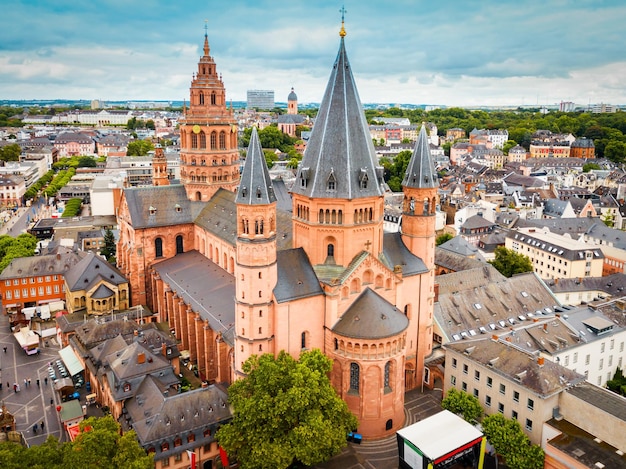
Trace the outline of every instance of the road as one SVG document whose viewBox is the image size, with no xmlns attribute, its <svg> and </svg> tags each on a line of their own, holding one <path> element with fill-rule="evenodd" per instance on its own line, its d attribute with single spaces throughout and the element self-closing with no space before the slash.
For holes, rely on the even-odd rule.
<svg viewBox="0 0 626 469">
<path fill-rule="evenodd" d="M 49 338 L 50 347 L 43 347 L 40 354 L 29 356 L 21 349 L 10 331 L 8 317 L 0 313 L 0 381 L 2 385 L 0 392 L 0 399 L 10 413 L 14 415 L 16 423 L 16 429 L 21 432 L 29 445 L 42 444 L 49 435 L 53 435 L 64 442 L 56 409 L 57 399 L 53 391 L 51 379 L 45 385 L 45 379 L 48 375 L 47 370 L 48 363 L 59 359 L 58 346 Z M 38 430 L 36 434 L 32 431 L 35 423 L 39 424 L 44 421 L 44 431 Z M 14 392 L 13 383 L 20 384 L 20 392 Z M 31 378 L 31 386 L 25 386 L 23 380 Z M 37 387 L 37 379 L 41 381 Z M 49 404 L 53 398 L 53 405 Z"/>
<path fill-rule="evenodd" d="M 12 218 L 5 224 L 0 227 L 0 234 L 8 234 L 16 237 L 17 236 L 25 231 L 31 221 L 48 213 L 44 196 L 40 197 L 37 201 L 33 201 L 32 207 L 20 207 Z"/>
</svg>

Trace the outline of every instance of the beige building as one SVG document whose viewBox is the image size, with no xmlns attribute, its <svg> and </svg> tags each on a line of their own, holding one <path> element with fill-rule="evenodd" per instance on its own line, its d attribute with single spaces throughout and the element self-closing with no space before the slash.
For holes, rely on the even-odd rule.
<svg viewBox="0 0 626 469">
<path fill-rule="evenodd" d="M 546 228 L 542 229 L 534 228 L 521 228 L 516 232 L 512 233 L 505 239 L 505 247 L 530 258 L 535 272 L 543 279 L 601 277 L 604 261 L 604 255 L 601 249 L 567 237 L 552 233 Z"/>
<path fill-rule="evenodd" d="M 533 444 L 541 444 L 543 424 L 558 413 L 560 396 L 563 391 L 583 381 L 585 377 L 558 364 L 527 353 L 503 341 L 484 338 L 476 340 L 468 340 L 445 345 L 446 354 L 444 386 L 444 395 L 451 388 L 463 391 L 477 398 L 488 416 L 500 411 L 506 418 L 516 418 Z"/>
</svg>

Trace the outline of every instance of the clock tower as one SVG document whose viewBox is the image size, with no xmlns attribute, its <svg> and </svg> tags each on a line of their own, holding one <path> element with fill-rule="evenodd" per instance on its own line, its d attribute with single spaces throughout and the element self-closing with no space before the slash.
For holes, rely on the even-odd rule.
<svg viewBox="0 0 626 469">
<path fill-rule="evenodd" d="M 197 71 L 193 76 L 190 89 L 189 108 L 183 108 L 183 117 L 180 121 L 180 134 L 181 138 L 180 163 L 181 182 L 184 186 L 189 199 L 195 201 L 208 201 L 220 187 L 234 192 L 238 186 L 240 178 L 239 165 L 239 154 L 237 146 L 237 125 L 232 109 L 227 109 L 225 88 L 221 76 L 217 73 L 214 59 L 210 55 L 208 37 L 205 31 L 203 54 L 199 61 Z"/>
</svg>

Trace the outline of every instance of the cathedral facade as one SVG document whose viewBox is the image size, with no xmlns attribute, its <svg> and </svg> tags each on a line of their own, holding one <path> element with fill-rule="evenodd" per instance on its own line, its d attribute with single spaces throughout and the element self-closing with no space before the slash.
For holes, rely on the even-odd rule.
<svg viewBox="0 0 626 469">
<path fill-rule="evenodd" d="M 310 139 L 290 192 L 281 181 L 271 181 L 256 129 L 252 133 L 242 173 L 239 169 L 235 124 L 205 36 L 204 53 L 191 83 L 190 104 L 181 125 L 181 185 L 170 185 L 157 181 L 153 187 L 124 189 L 119 212 L 118 268 L 130 279 L 132 305 L 147 304 L 161 321 L 167 321 L 204 380 L 229 383 L 244 376 L 242 365 L 251 355 L 286 351 L 296 358 L 305 350 L 318 348 L 334 361 L 330 381 L 360 422 L 358 430 L 366 439 L 391 435 L 404 424 L 404 391 L 422 385 L 425 358 L 431 353 L 434 293 L 435 214 L 437 183 L 424 127 L 421 131 L 403 182 L 404 199 L 402 233 L 383 232 L 384 200 L 382 170 L 378 164 L 345 47 L 345 30 L 342 25 L 339 49 Z"/>
</svg>

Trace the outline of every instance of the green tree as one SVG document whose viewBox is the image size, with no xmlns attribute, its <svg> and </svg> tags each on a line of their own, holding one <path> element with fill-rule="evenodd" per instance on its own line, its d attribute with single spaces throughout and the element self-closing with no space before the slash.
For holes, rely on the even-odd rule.
<svg viewBox="0 0 626 469">
<path fill-rule="evenodd" d="M 346 446 L 346 435 L 357 427 L 357 420 L 331 385 L 328 377 L 333 363 L 317 349 L 302 353 L 298 362 L 282 350 L 276 359 L 270 354 L 250 357 L 243 366 L 246 377 L 233 383 L 229 389 L 229 401 L 233 408 L 233 420 L 219 429 L 215 437 L 221 446 L 241 463 L 242 469 L 259 468 L 277 469 L 286 468 L 295 462 L 310 466 L 325 462 Z"/>
<path fill-rule="evenodd" d="M 106 258 L 108 262 L 114 265 L 116 264 L 116 243 L 114 235 L 111 229 L 107 228 L 104 235 L 104 245 L 100 251 L 100 254 Z"/>
<path fill-rule="evenodd" d="M 451 234 L 449 233 L 443 233 L 436 238 L 436 246 L 442 245 L 443 244 L 455 237 Z"/>
<path fill-rule="evenodd" d="M 543 451 L 539 445 L 531 445 L 529 440 L 522 430 L 518 421 L 514 419 L 506 419 L 501 413 L 495 413 L 484 418 L 481 423 L 483 432 L 487 439 L 493 446 L 496 452 L 502 456 L 510 469 L 543 469 L 545 456 Z"/>
<path fill-rule="evenodd" d="M 623 163 L 626 159 L 626 145 L 623 141 L 611 140 L 610 139 L 604 148 L 604 156 L 608 159 L 614 162 L 619 163 Z"/>
<path fill-rule="evenodd" d="M 17 144 L 11 144 L 0 148 L 0 160 L 5 161 L 18 161 L 21 154 L 21 147 Z"/>
<path fill-rule="evenodd" d="M 2 272 L 10 263 L 13 259 L 23 257 L 29 257 L 34 256 L 37 243 L 37 239 L 33 236 L 27 233 L 23 233 L 15 238 L 9 235 L 4 235 L 0 236 L 0 272 Z"/>
<path fill-rule="evenodd" d="M 145 126 L 146 128 L 151 130 L 155 130 L 155 124 L 154 120 L 150 119 L 146 121 Z"/>
<path fill-rule="evenodd" d="M 511 277 L 516 274 L 533 271 L 532 263 L 528 257 L 522 254 L 518 253 L 503 246 L 500 246 L 495 249 L 495 258 L 488 262 L 491 264 L 502 274 L 507 277 Z"/>
<path fill-rule="evenodd" d="M 80 214 L 82 205 L 82 199 L 78 198 L 72 198 L 66 202 L 64 210 L 62 214 L 62 218 L 69 218 L 74 217 Z"/>
<path fill-rule="evenodd" d="M 441 404 L 443 408 L 463 417 L 464 420 L 470 423 L 474 424 L 483 416 L 484 412 L 479 400 L 465 392 L 456 390 L 455 388 L 450 388 L 445 398 L 443 399 Z"/>
<path fill-rule="evenodd" d="M 97 165 L 95 158 L 91 156 L 82 156 L 78 157 L 78 163 L 77 167 L 96 167 Z"/>
<path fill-rule="evenodd" d="M 505 155 L 508 155 L 510 149 L 516 146 L 517 146 L 517 142 L 509 139 L 504 144 L 502 150 Z"/>
<path fill-rule="evenodd" d="M 601 170 L 601 166 L 596 163 L 587 163 L 583 165 L 582 171 L 585 173 L 589 172 L 592 170 Z"/>
<path fill-rule="evenodd" d="M 127 150 L 127 156 L 144 156 L 148 154 L 148 152 L 154 150 L 154 145 L 148 140 L 135 140 L 128 143 Z"/>
</svg>

